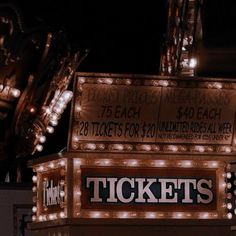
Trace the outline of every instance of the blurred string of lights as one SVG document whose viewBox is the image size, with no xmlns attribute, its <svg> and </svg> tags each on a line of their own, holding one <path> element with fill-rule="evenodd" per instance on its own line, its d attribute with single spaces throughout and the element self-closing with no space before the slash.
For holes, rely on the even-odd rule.
<svg viewBox="0 0 236 236">
<path fill-rule="evenodd" d="M 32 166 L 35 173 L 32 179 L 33 181 L 33 185 L 32 190 L 34 194 L 33 200 L 34 204 L 32 209 L 33 213 L 32 220 L 35 222 L 54 220 L 68 217 L 67 211 L 72 211 L 75 218 L 138 218 L 171 219 L 232 219 L 236 213 L 235 194 L 236 184 L 231 182 L 233 173 L 230 172 L 231 166 L 222 161 L 213 160 L 209 161 L 168 159 L 159 159 L 147 158 L 143 159 L 129 158 L 73 158 L 73 169 L 68 169 L 68 158 L 63 158 L 46 162 Z M 215 210 L 194 212 L 190 211 L 175 211 L 171 212 L 159 211 L 148 211 L 122 210 L 103 210 L 85 209 L 81 208 L 81 166 L 85 167 L 87 166 L 106 167 L 113 166 L 126 168 L 131 167 L 167 168 L 199 169 L 212 170 L 216 171 L 217 175 L 217 184 L 216 189 L 217 205 Z M 40 194 L 42 194 L 42 182 L 40 179 L 42 175 L 49 173 L 57 168 L 66 170 L 65 175 L 69 171 L 73 171 L 74 185 L 69 187 L 74 189 L 68 189 L 67 181 L 63 182 L 65 191 L 62 193 L 65 198 L 65 203 L 61 211 L 53 212 L 41 212 L 42 206 L 40 202 Z M 73 204 L 69 205 L 74 208 L 68 210 L 67 193 L 73 191 Z"/>
</svg>

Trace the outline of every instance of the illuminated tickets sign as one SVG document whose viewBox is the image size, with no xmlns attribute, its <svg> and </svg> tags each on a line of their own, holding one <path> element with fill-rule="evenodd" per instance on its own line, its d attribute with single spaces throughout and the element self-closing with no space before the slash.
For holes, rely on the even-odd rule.
<svg viewBox="0 0 236 236">
<path fill-rule="evenodd" d="M 217 210 L 217 194 L 216 189 L 217 183 L 215 170 L 186 169 L 166 168 L 137 168 L 97 167 L 85 167 L 80 169 L 82 170 L 82 209 L 101 209 L 126 210 L 128 206 L 135 210 L 143 210 L 143 209 L 155 211 L 200 211 Z"/>
<path fill-rule="evenodd" d="M 194 150 L 195 145 L 210 146 L 212 151 L 220 151 L 231 152 L 231 148 L 234 143 L 234 128 L 236 104 L 236 84 L 232 83 L 221 83 L 213 81 L 195 81 L 168 79 L 156 76 L 151 80 L 147 75 L 142 78 L 136 78 L 128 79 L 121 76 L 115 75 L 109 77 L 96 75 L 86 76 L 78 75 L 76 80 L 74 102 L 71 123 L 71 134 L 69 145 L 70 150 L 111 150 L 121 151 L 126 150 L 141 151 L 165 149 L 163 146 L 170 144 L 182 145 L 182 150 Z M 145 148 L 141 144 L 148 144 L 149 146 Z M 125 146 L 125 144 L 133 144 L 130 146 Z M 153 146 L 158 143 L 159 147 Z M 223 145 L 225 148 L 218 148 Z"/>
<path fill-rule="evenodd" d="M 63 210 L 65 206 L 65 177 L 63 169 L 58 169 L 51 171 L 47 172 L 43 172 L 39 174 L 40 181 L 39 182 L 39 189 L 38 193 L 39 197 L 39 209 L 38 213 L 41 214 L 48 213 L 46 214 L 57 212 L 61 212 L 62 208 Z"/>
<path fill-rule="evenodd" d="M 83 154 L 82 152 L 80 156 L 70 153 L 67 159 L 57 159 L 41 164 L 37 164 L 33 167 L 38 176 L 33 176 L 34 185 L 32 189 L 35 194 L 34 198 L 35 205 L 32 210 L 36 214 L 32 216 L 34 221 L 46 221 L 69 217 L 76 218 L 154 218 L 173 219 L 177 218 L 192 219 L 231 219 L 233 210 L 232 205 L 235 199 L 229 191 L 229 187 L 233 191 L 232 184 L 226 180 L 230 178 L 228 170 L 228 166 L 226 162 L 217 160 L 205 160 L 201 157 L 192 160 L 169 158 L 160 159 L 151 155 L 147 155 L 137 158 L 130 158 L 130 154 L 112 154 L 112 157 L 106 154 Z"/>
</svg>

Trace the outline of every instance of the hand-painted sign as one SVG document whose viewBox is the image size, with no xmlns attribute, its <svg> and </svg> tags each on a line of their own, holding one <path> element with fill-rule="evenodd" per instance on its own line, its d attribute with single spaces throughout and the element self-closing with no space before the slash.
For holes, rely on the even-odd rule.
<svg viewBox="0 0 236 236">
<path fill-rule="evenodd" d="M 184 80 L 176 81 L 172 80 L 168 81 L 171 86 L 161 86 L 164 82 L 157 76 L 152 84 L 149 80 L 138 80 L 132 79 L 132 84 L 126 85 L 122 82 L 117 83 L 113 82 L 101 83 L 101 77 L 79 77 L 78 75 L 77 80 L 72 119 L 71 122 L 71 135 L 69 149 L 73 150 L 80 149 L 79 144 L 91 142 L 110 143 L 130 143 L 141 144 L 145 143 L 152 144 L 160 143 L 167 144 L 174 144 L 229 145 L 233 145 L 236 104 L 236 91 L 231 83 L 221 89 L 209 88 L 211 82 L 199 81 L 194 83 Z M 118 77 L 112 76 L 110 80 L 115 82 Z M 120 75 L 119 81 L 126 81 Z M 104 81 L 108 80 L 105 76 Z"/>
<path fill-rule="evenodd" d="M 40 214 L 45 213 L 50 213 L 57 212 L 61 211 L 64 207 L 65 201 L 64 197 L 65 195 L 65 188 L 64 190 L 65 184 L 65 176 L 60 173 L 64 170 L 59 170 L 48 171 L 40 174 L 39 198 L 39 204 L 40 208 L 39 212 Z"/>
</svg>

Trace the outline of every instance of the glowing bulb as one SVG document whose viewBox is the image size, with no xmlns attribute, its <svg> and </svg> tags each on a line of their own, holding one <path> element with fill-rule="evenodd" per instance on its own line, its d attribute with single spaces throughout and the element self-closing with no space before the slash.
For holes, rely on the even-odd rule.
<svg viewBox="0 0 236 236">
<path fill-rule="evenodd" d="M 60 218 L 64 218 L 65 217 L 65 213 L 64 212 L 60 212 L 59 214 Z"/>
<path fill-rule="evenodd" d="M 37 176 L 34 175 L 32 178 L 32 180 L 35 184 L 37 181 Z"/>
<path fill-rule="evenodd" d="M 168 151 L 177 152 L 178 151 L 178 147 L 174 145 L 168 145 L 167 148 Z"/>
<path fill-rule="evenodd" d="M 52 162 L 48 165 L 50 169 L 51 168 L 54 168 L 55 166 L 56 165 Z"/>
<path fill-rule="evenodd" d="M 233 217 L 232 213 L 227 213 L 227 217 L 228 219 L 232 219 L 232 215 Z"/>
<path fill-rule="evenodd" d="M 226 175 L 226 176 L 229 180 L 232 176 L 231 172 L 227 172 Z"/>
<path fill-rule="evenodd" d="M 88 143 L 85 145 L 85 149 L 94 150 L 96 149 L 96 144 L 92 143 Z"/>
<path fill-rule="evenodd" d="M 231 183 L 227 183 L 227 185 L 226 185 L 229 190 L 232 186 L 232 184 Z"/>
<path fill-rule="evenodd" d="M 80 77 L 78 80 L 79 83 L 82 84 L 86 82 L 84 81 L 86 81 L 84 77 Z"/>
<path fill-rule="evenodd" d="M 46 137 L 42 135 L 42 136 L 39 137 L 39 141 L 42 143 L 44 143 L 46 141 Z"/>
<path fill-rule="evenodd" d="M 159 83 L 160 86 L 167 87 L 169 84 L 170 83 L 166 80 L 160 80 Z"/>
<path fill-rule="evenodd" d="M 194 68 L 196 67 L 197 63 L 197 62 L 196 58 L 191 58 L 189 61 L 189 67 Z"/>
<path fill-rule="evenodd" d="M 73 93 L 74 92 L 67 90 L 63 92 L 62 97 L 64 99 L 67 101 L 68 101 L 73 97 Z"/>
<path fill-rule="evenodd" d="M 50 124 L 53 126 L 57 126 L 58 125 L 58 121 L 56 120 L 50 120 Z"/>
<path fill-rule="evenodd" d="M 65 196 L 65 192 L 64 191 L 60 191 L 60 197 L 64 197 Z"/>
<path fill-rule="evenodd" d="M 104 79 L 104 82 L 107 84 L 112 84 L 113 83 L 113 79 L 111 78 L 108 78 Z"/>
<path fill-rule="evenodd" d="M 32 221 L 36 221 L 37 217 L 34 215 L 32 215 Z"/>
<path fill-rule="evenodd" d="M 32 107 L 29 109 L 30 113 L 35 113 L 36 110 L 35 107 Z"/>
<path fill-rule="evenodd" d="M 53 133 L 54 132 L 54 128 L 50 126 L 49 125 L 46 129 L 48 133 Z"/>
<path fill-rule="evenodd" d="M 132 82 L 130 79 L 126 79 L 125 82 L 126 85 L 130 85 Z"/>
<path fill-rule="evenodd" d="M 227 209 L 230 209 L 228 210 L 232 209 L 232 203 L 227 203 Z"/>
<path fill-rule="evenodd" d="M 220 89 L 223 87 L 222 83 L 216 82 L 215 81 L 214 86 L 215 88 Z"/>
<path fill-rule="evenodd" d="M 203 146 L 195 146 L 195 151 L 202 152 L 206 151 L 205 150 L 205 147 Z"/>
<path fill-rule="evenodd" d="M 39 144 L 36 145 L 36 150 L 40 152 L 43 150 L 43 146 Z"/>
<path fill-rule="evenodd" d="M 113 150 L 120 150 L 120 151 L 124 149 L 124 148 L 123 144 L 113 144 L 112 147 Z"/>
<path fill-rule="evenodd" d="M 53 214 L 49 214 L 49 220 L 53 220 L 54 219 L 54 215 Z"/>
<path fill-rule="evenodd" d="M 33 186 L 32 189 L 33 192 L 36 192 L 37 191 L 37 187 L 35 186 Z"/>
<path fill-rule="evenodd" d="M 35 212 L 37 211 L 37 207 L 35 206 L 32 207 L 32 212 L 36 213 Z"/>
<path fill-rule="evenodd" d="M 76 107 L 76 111 L 79 112 L 81 112 L 82 108 L 80 105 L 77 105 Z"/>
<path fill-rule="evenodd" d="M 20 96 L 20 92 L 21 93 L 19 89 L 13 88 L 10 89 L 10 94 L 14 97 L 16 98 Z"/>
<path fill-rule="evenodd" d="M 59 166 L 65 166 L 65 160 L 60 160 L 59 164 L 61 165 Z"/>
</svg>

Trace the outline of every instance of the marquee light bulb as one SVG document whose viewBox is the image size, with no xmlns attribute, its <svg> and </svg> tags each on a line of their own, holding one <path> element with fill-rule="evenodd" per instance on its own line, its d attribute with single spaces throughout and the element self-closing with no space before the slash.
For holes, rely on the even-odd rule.
<svg viewBox="0 0 236 236">
<path fill-rule="evenodd" d="M 57 126 L 58 125 L 58 121 L 56 120 L 50 120 L 50 124 L 53 126 Z"/>
<path fill-rule="evenodd" d="M 104 78 L 104 83 L 108 84 L 112 84 L 113 83 L 113 79 L 111 78 L 106 78 L 105 80 Z"/>
<path fill-rule="evenodd" d="M 60 212 L 59 214 L 60 218 L 65 218 L 65 213 L 64 212 Z"/>
<path fill-rule="evenodd" d="M 35 186 L 33 186 L 32 189 L 33 192 L 36 192 L 37 191 L 37 187 Z"/>
<path fill-rule="evenodd" d="M 37 144 L 36 146 L 36 150 L 40 152 L 43 150 L 43 146 L 41 144 Z"/>
<path fill-rule="evenodd" d="M 51 168 L 54 168 L 55 166 L 56 165 L 52 162 L 48 165 L 50 169 Z"/>
<path fill-rule="evenodd" d="M 227 193 L 227 199 L 232 199 L 232 193 Z"/>
<path fill-rule="evenodd" d="M 120 150 L 120 151 L 124 149 L 124 145 L 122 144 L 113 144 L 112 147 L 113 150 Z"/>
<path fill-rule="evenodd" d="M 232 203 L 227 203 L 227 209 L 230 209 L 228 210 L 232 209 Z"/>
<path fill-rule="evenodd" d="M 46 128 L 47 132 L 52 134 L 54 132 L 54 128 L 51 126 L 49 126 Z"/>
<path fill-rule="evenodd" d="M 41 143 L 45 143 L 46 139 L 46 136 L 42 135 L 43 136 L 40 136 L 39 140 Z"/>
<path fill-rule="evenodd" d="M 231 183 L 227 183 L 227 185 L 226 185 L 228 189 L 231 189 L 232 185 Z"/>
<path fill-rule="evenodd" d="M 79 112 L 81 112 L 82 108 L 81 105 L 77 105 L 76 107 L 76 111 Z"/>
<path fill-rule="evenodd" d="M 63 197 L 65 196 L 65 192 L 64 191 L 60 191 L 60 196 Z"/>
<path fill-rule="evenodd" d="M 214 86 L 215 88 L 220 89 L 223 87 L 222 83 L 216 82 L 215 81 Z"/>
<path fill-rule="evenodd" d="M 197 66 L 197 62 L 196 58 L 191 58 L 189 61 L 189 67 L 191 68 L 195 68 Z"/>
<path fill-rule="evenodd" d="M 34 175 L 32 178 L 32 180 L 35 184 L 37 181 L 37 176 Z"/>
<path fill-rule="evenodd" d="M 73 97 L 73 93 L 74 92 L 68 90 L 64 91 L 61 97 L 67 101 L 68 101 Z"/>
<path fill-rule="evenodd" d="M 228 219 L 232 219 L 232 215 L 233 217 L 232 213 L 227 213 L 227 217 Z"/>
<path fill-rule="evenodd" d="M 167 87 L 169 84 L 170 83 L 166 80 L 160 80 L 159 83 L 160 86 Z"/>
<path fill-rule="evenodd" d="M 65 160 L 60 160 L 59 165 L 61 166 L 65 166 Z"/>
<path fill-rule="evenodd" d="M 229 180 L 232 176 L 231 172 L 227 172 L 226 175 L 226 176 Z"/>
<path fill-rule="evenodd" d="M 11 88 L 10 91 L 10 93 L 13 97 L 18 98 L 19 97 L 21 92 L 20 91 L 20 90 L 15 88 Z"/>
<path fill-rule="evenodd" d="M 53 220 L 54 219 L 54 215 L 53 214 L 49 214 L 48 218 L 50 219 L 48 220 Z"/>
<path fill-rule="evenodd" d="M 37 217 L 34 215 L 32 215 L 32 221 L 36 221 Z"/>
<path fill-rule="evenodd" d="M 132 82 L 130 79 L 126 79 L 125 82 L 126 85 L 130 85 Z"/>
<path fill-rule="evenodd" d="M 32 212 L 36 213 L 37 211 L 37 207 L 35 206 L 32 207 Z"/>
</svg>

